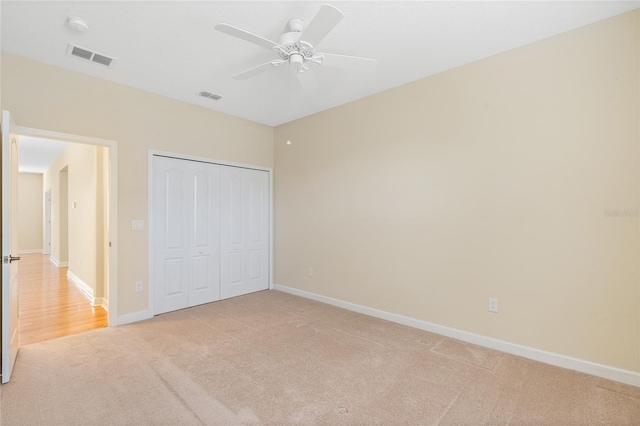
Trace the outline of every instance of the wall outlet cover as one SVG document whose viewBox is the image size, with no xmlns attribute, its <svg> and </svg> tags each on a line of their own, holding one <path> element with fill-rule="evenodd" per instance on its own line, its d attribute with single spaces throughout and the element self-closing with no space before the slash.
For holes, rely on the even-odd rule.
<svg viewBox="0 0 640 426">
<path fill-rule="evenodd" d="M 498 299 L 493 298 L 489 298 L 488 301 L 488 310 L 491 312 L 497 313 L 498 311 Z"/>
</svg>

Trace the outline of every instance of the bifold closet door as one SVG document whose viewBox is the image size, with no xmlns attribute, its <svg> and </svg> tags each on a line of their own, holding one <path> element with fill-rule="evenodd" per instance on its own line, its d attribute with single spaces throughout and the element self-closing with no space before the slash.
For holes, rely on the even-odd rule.
<svg viewBox="0 0 640 426">
<path fill-rule="evenodd" d="M 159 314 L 213 301 L 220 300 L 220 287 L 219 212 L 220 165 L 155 156 L 153 160 L 153 230 L 154 258 L 153 262 L 154 294 L 154 313 Z"/>
<path fill-rule="evenodd" d="M 221 299 L 268 289 L 269 283 L 269 173 L 264 171 L 234 167 L 221 167 L 221 206 Z"/>
</svg>

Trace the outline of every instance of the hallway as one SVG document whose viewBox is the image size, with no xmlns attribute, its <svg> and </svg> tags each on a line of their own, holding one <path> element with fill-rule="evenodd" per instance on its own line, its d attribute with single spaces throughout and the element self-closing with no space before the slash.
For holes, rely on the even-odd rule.
<svg viewBox="0 0 640 426">
<path fill-rule="evenodd" d="M 75 334 L 107 326 L 107 311 L 101 306 L 92 306 L 87 298 L 67 277 L 67 267 L 56 268 L 49 260 L 49 255 L 35 254 L 23 254 L 19 263 L 19 305 L 20 327 L 20 342 L 21 346 Z"/>
</svg>

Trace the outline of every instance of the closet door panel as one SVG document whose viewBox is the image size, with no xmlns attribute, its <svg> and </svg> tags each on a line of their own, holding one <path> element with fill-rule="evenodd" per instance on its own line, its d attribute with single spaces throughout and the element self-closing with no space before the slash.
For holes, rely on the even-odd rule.
<svg viewBox="0 0 640 426">
<path fill-rule="evenodd" d="M 190 258 L 189 282 L 190 280 L 188 306 L 193 306 L 219 300 L 219 269 L 220 261 L 219 238 L 219 198 L 220 166 L 208 163 L 190 162 L 192 172 L 190 194 L 189 252 Z"/>
<path fill-rule="evenodd" d="M 154 287 L 154 312 L 158 314 L 184 308 L 188 303 L 188 285 L 189 261 L 188 238 L 189 220 L 188 211 L 189 189 L 189 172 L 176 164 L 170 159 L 159 157 L 154 157 L 153 227 L 154 243 L 154 261 L 153 265 Z"/>
<path fill-rule="evenodd" d="M 222 299 L 267 289 L 269 281 L 268 260 L 269 240 L 269 191 L 268 172 L 232 167 L 221 166 L 221 295 Z"/>
</svg>

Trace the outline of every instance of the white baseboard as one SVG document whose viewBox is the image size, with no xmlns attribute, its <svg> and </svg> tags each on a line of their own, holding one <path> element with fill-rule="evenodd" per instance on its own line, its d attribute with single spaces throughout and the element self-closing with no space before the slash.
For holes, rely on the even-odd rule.
<svg viewBox="0 0 640 426">
<path fill-rule="evenodd" d="M 70 270 L 67 270 L 67 278 L 88 298 L 92 305 L 94 305 L 94 289 L 81 279 Z"/>
<path fill-rule="evenodd" d="M 560 367 L 623 383 L 634 386 L 640 387 L 640 373 L 621 369 L 571 357 L 520 345 L 424 321 L 376 309 L 281 285 L 274 284 L 274 289 L 363 314 L 431 332 L 492 349 Z"/>
<path fill-rule="evenodd" d="M 152 318 L 153 316 L 148 310 L 140 311 L 128 314 L 121 315 L 117 317 L 117 325 L 123 325 L 141 321 Z"/>
<path fill-rule="evenodd" d="M 102 297 L 94 297 L 94 289 L 72 272 L 73 271 L 67 270 L 67 277 L 87 298 L 92 306 L 102 306 L 108 312 L 108 300 Z"/>
<path fill-rule="evenodd" d="M 50 256 L 50 261 L 57 267 L 66 267 L 68 266 L 68 262 L 61 262 L 57 259 L 52 256 Z"/>
<path fill-rule="evenodd" d="M 43 253 L 43 249 L 22 249 L 24 250 L 19 250 L 19 254 L 35 254 L 37 253 L 41 254 Z"/>
<path fill-rule="evenodd" d="M 95 297 L 97 298 L 93 298 L 92 306 L 101 306 L 104 310 L 108 312 L 109 308 L 108 300 L 102 297 Z"/>
</svg>

